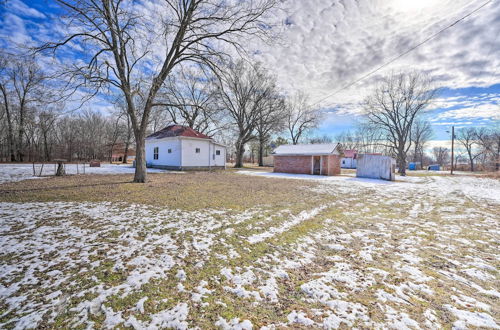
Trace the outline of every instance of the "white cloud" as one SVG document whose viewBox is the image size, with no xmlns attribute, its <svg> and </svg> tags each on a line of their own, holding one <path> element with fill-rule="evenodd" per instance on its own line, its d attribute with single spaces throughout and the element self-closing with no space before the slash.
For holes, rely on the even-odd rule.
<svg viewBox="0 0 500 330">
<path fill-rule="evenodd" d="M 285 24 L 281 27 L 284 31 L 281 41 L 270 45 L 255 41 L 247 42 L 257 53 L 256 58 L 262 61 L 275 73 L 282 88 L 287 91 L 303 90 L 310 94 L 312 102 L 320 100 L 334 91 L 357 79 L 420 42 L 479 6 L 484 0 L 307 0 L 289 0 L 284 3 L 286 10 L 277 18 Z M 500 3 L 493 2 L 473 15 L 378 73 L 321 103 L 326 108 L 333 108 L 338 115 L 361 115 L 359 103 L 372 89 L 380 76 L 391 71 L 412 69 L 424 71 L 432 75 L 440 86 L 449 88 L 484 87 L 500 82 L 500 59 L 497 55 L 500 51 Z M 9 0 L 1 20 L 0 36 L 21 44 L 33 44 L 68 31 L 67 27 L 50 18 L 37 26 L 34 22 L 49 15 L 32 8 L 29 1 Z M 438 99 L 430 109 L 444 109 L 448 110 L 435 118 L 435 125 L 441 125 L 439 121 L 450 122 L 454 120 L 469 121 L 473 118 L 489 120 L 498 119 L 499 95 L 484 94 L 472 97 L 456 96 Z M 135 10 L 143 16 L 160 25 L 162 20 L 157 18 L 162 11 L 160 2 L 148 1 L 135 3 Z M 153 47 L 152 57 L 165 53 L 163 47 Z M 61 63 L 75 62 L 73 56 L 58 59 Z M 70 44 L 73 51 L 82 51 L 79 44 Z M 144 37 L 141 41 L 145 48 L 150 40 Z"/>
<path fill-rule="evenodd" d="M 494 104 L 485 104 L 471 107 L 460 108 L 460 109 L 449 110 L 438 115 L 432 121 L 438 121 L 444 119 L 456 119 L 460 120 L 464 119 L 481 118 L 489 119 L 494 120 L 500 120 L 500 105 Z"/>
<path fill-rule="evenodd" d="M 6 2 L 6 9 L 18 15 L 26 17 L 38 18 L 42 19 L 47 17 L 45 15 L 39 11 L 34 8 L 27 5 L 23 2 L 19 0 L 10 0 Z"/>
<path fill-rule="evenodd" d="M 282 87 L 291 91 L 298 89 L 307 91 L 314 100 L 318 100 L 362 76 L 430 36 L 480 5 L 484 1 L 452 0 L 439 1 L 425 0 L 425 6 L 420 8 L 401 6 L 402 0 L 385 1 L 351 0 L 290 0 L 286 19 L 289 24 L 284 34 L 283 45 L 262 46 L 259 58 L 275 71 Z M 494 3 L 484 8 L 465 21 L 458 24 L 374 76 L 328 99 L 323 105 L 354 103 L 361 101 L 380 76 L 392 70 L 407 69 L 417 69 L 431 74 L 442 87 L 461 88 L 471 86 L 488 86 L 500 80 L 497 70 L 500 65 L 500 58 L 496 55 L 500 50 L 500 43 L 496 42 L 500 29 L 500 4 Z"/>
</svg>

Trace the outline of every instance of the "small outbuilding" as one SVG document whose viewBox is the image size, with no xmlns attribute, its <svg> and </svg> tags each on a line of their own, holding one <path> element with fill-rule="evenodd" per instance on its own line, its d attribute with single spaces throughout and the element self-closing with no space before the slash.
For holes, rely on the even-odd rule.
<svg viewBox="0 0 500 330">
<path fill-rule="evenodd" d="M 321 175 L 331 176 L 340 174 L 340 153 L 338 144 L 303 144 L 299 145 L 282 145 L 276 148 L 273 153 L 274 163 L 274 172 L 285 173 Z"/>
<path fill-rule="evenodd" d="M 211 138 L 191 128 L 179 125 L 171 125 L 163 129 L 148 136 L 145 141 L 146 153 L 146 162 L 148 167 L 175 170 L 196 170 L 219 169 L 225 169 L 226 161 L 226 146 L 216 142 Z"/>
<path fill-rule="evenodd" d="M 357 158 L 357 164 L 356 177 L 365 178 L 379 179 L 393 181 L 395 180 L 395 173 L 396 163 L 395 159 L 387 156 L 379 155 L 364 154 L 360 154 Z"/>
<path fill-rule="evenodd" d="M 420 170 L 421 168 L 421 163 L 419 162 L 410 162 L 408 166 L 408 169 L 411 170 Z"/>
<path fill-rule="evenodd" d="M 438 164 L 431 164 L 433 165 L 429 165 L 427 168 L 428 171 L 439 171 L 440 169 L 440 165 Z"/>
</svg>

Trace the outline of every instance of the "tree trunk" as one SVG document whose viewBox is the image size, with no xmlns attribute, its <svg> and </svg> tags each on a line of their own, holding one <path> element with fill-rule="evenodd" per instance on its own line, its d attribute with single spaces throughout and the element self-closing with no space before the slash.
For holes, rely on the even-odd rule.
<svg viewBox="0 0 500 330">
<path fill-rule="evenodd" d="M 243 144 L 239 138 L 236 144 L 236 156 L 234 168 L 242 168 L 243 166 L 243 155 L 245 150 L 244 147 L 244 142 Z"/>
<path fill-rule="evenodd" d="M 130 137 L 131 137 L 129 125 L 127 125 L 127 130 L 128 128 L 126 143 L 125 141 L 124 155 L 122 163 L 125 164 L 127 163 L 128 152 L 130 143 Z M 128 116 L 127 119 L 129 120 Z"/>
<path fill-rule="evenodd" d="M 43 135 L 44 140 L 44 144 L 45 154 L 46 161 L 50 161 L 50 155 L 49 148 L 48 144 L 47 135 L 45 132 Z"/>
<path fill-rule="evenodd" d="M 494 157 L 495 157 L 495 170 L 498 171 L 499 171 L 500 167 L 500 138 L 498 142 L 497 140 L 497 151 Z"/>
<path fill-rule="evenodd" d="M 404 152 L 400 150 L 398 153 L 397 158 L 398 156 L 398 162 L 399 168 L 398 173 L 403 176 L 406 176 L 406 156 Z"/>
<path fill-rule="evenodd" d="M 128 163 L 127 162 L 128 152 L 129 147 L 129 143 L 128 141 L 125 145 L 124 152 L 124 156 L 122 162 L 124 164 Z"/>
<path fill-rule="evenodd" d="M 470 171 L 473 172 L 474 172 L 474 161 L 470 154 L 469 153 L 470 167 Z"/>
<path fill-rule="evenodd" d="M 7 120 L 7 137 L 11 162 L 15 162 L 16 160 L 15 150 L 14 137 L 12 122 L 10 111 L 10 105 L 9 105 L 7 96 L 6 91 L 2 86 L 0 86 L 1 88 L 4 100 L 5 109 Z"/>
<path fill-rule="evenodd" d="M 21 162 L 25 161 L 24 160 L 23 147 L 24 124 L 24 111 L 22 108 L 20 111 L 18 137 L 18 160 Z"/>
<path fill-rule="evenodd" d="M 136 144 L 136 155 L 135 164 L 136 168 L 133 182 L 140 183 L 145 183 L 147 179 L 147 174 L 145 148 L 145 139 L 143 138 L 144 134 L 143 132 L 135 132 Z"/>
<path fill-rule="evenodd" d="M 263 165 L 264 167 L 263 156 L 264 152 L 264 148 L 265 140 L 263 139 L 259 139 L 259 143 L 258 158 L 258 166 L 262 167 Z"/>
</svg>

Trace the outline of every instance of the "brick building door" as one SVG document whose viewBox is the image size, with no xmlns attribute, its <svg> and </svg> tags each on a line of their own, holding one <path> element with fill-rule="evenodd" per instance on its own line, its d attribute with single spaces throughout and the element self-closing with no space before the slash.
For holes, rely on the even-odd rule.
<svg viewBox="0 0 500 330">
<path fill-rule="evenodd" d="M 314 156 L 313 159 L 313 175 L 320 175 L 321 167 L 321 157 L 319 156 Z"/>
</svg>

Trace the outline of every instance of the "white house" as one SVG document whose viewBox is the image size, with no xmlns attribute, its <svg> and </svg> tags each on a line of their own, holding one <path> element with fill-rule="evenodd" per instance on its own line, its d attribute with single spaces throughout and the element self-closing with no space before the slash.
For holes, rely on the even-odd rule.
<svg viewBox="0 0 500 330">
<path fill-rule="evenodd" d="M 345 150 L 343 151 L 344 155 L 341 159 L 341 167 L 344 168 L 352 169 L 356 169 L 357 165 L 357 150 Z"/>
<path fill-rule="evenodd" d="M 171 125 L 163 129 L 148 136 L 145 143 L 146 153 L 146 162 L 148 167 L 177 170 L 225 169 L 226 159 L 226 147 L 216 142 L 209 137 L 188 127 L 177 125 Z"/>
</svg>

